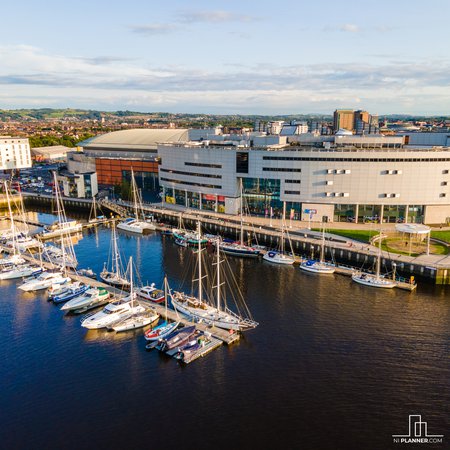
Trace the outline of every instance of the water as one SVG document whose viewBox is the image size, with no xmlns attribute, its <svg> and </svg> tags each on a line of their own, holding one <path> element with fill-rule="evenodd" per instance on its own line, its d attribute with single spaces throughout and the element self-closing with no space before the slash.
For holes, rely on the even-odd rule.
<svg viewBox="0 0 450 450">
<path fill-rule="evenodd" d="M 414 294 L 398 290 L 380 291 L 353 284 L 349 278 L 338 276 L 319 277 L 292 267 L 278 267 L 265 262 L 229 258 L 230 263 L 254 317 L 261 324 L 237 344 L 219 349 L 185 367 L 155 351 L 147 353 L 141 330 L 120 334 L 82 329 L 77 316 L 65 316 L 41 294 L 28 294 L 15 290 L 16 283 L 3 281 L 0 286 L 0 358 L 0 447 L 8 449 L 112 449 L 154 447 L 257 449 L 295 448 L 310 449 L 393 449 L 392 434 L 408 433 L 408 414 L 422 414 L 432 434 L 446 434 L 444 445 L 431 448 L 445 448 L 450 439 L 448 406 L 450 402 L 449 326 L 450 289 L 423 285 Z M 134 256 L 143 280 L 161 285 L 165 272 L 174 288 L 181 283 L 189 270 L 192 250 L 175 246 L 171 239 L 157 234 L 139 237 L 119 233 L 120 246 L 125 256 Z M 82 266 L 101 271 L 109 249 L 110 230 L 101 229 L 85 234 L 75 247 Z"/>
</svg>

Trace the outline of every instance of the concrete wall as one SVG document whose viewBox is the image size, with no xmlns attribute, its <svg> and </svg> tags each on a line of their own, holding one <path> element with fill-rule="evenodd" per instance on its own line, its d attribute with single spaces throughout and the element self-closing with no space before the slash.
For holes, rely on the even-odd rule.
<svg viewBox="0 0 450 450">
<path fill-rule="evenodd" d="M 445 224 L 450 223 L 450 205 L 445 206 L 435 205 L 429 205 L 425 207 L 424 218 L 424 223 L 433 225 L 438 224 Z"/>
</svg>

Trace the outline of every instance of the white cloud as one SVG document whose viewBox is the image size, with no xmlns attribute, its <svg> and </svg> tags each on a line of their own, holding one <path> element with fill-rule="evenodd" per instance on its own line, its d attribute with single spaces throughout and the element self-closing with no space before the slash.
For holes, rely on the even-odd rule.
<svg viewBox="0 0 450 450">
<path fill-rule="evenodd" d="M 173 24 L 161 23 L 152 23 L 154 24 L 138 25 L 133 25 L 129 27 L 133 32 L 140 34 L 147 35 L 151 35 L 166 34 L 173 31 L 177 30 L 177 26 Z"/>
<path fill-rule="evenodd" d="M 384 64 L 370 65 L 364 62 L 357 64 L 326 64 L 279 66 L 273 63 L 250 66 L 239 64 L 206 69 L 203 65 L 195 69 L 177 66 L 165 67 L 148 67 L 128 58 L 99 57 L 95 58 L 71 57 L 49 54 L 38 48 L 23 46 L 0 46 L 0 93 L 0 102 L 6 107 L 37 106 L 76 106 L 90 108 L 123 109 L 128 107 L 141 110 L 164 110 L 190 112 L 252 112 L 256 113 L 329 112 L 341 105 L 353 105 L 381 112 L 447 113 L 450 102 L 450 60 L 422 62 L 389 62 Z"/>
<path fill-rule="evenodd" d="M 253 21 L 258 19 L 254 16 L 247 15 L 235 13 L 227 11 L 219 10 L 212 11 L 184 11 L 179 13 L 178 16 L 179 21 L 187 23 L 195 23 L 204 22 L 213 23 L 236 22 L 248 22 Z"/>
<path fill-rule="evenodd" d="M 357 25 L 353 24 L 344 24 L 339 27 L 339 29 L 340 31 L 353 33 L 357 33 L 361 31 L 359 27 Z"/>
</svg>

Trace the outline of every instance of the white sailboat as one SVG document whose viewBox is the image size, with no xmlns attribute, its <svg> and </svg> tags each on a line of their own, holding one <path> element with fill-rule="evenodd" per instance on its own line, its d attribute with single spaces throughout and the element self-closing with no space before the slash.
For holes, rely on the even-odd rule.
<svg viewBox="0 0 450 450">
<path fill-rule="evenodd" d="M 178 311 L 197 321 L 205 323 L 209 325 L 230 330 L 243 331 L 254 328 L 259 324 L 252 320 L 248 310 L 245 305 L 249 318 L 245 318 L 229 309 L 222 300 L 222 292 L 221 288 L 224 284 L 221 280 L 221 274 L 220 265 L 223 261 L 220 258 L 220 246 L 216 244 L 216 284 L 215 289 L 216 305 L 212 305 L 205 301 L 203 297 L 203 289 L 202 280 L 207 277 L 202 274 L 202 247 L 199 241 L 197 250 L 198 258 L 198 279 L 194 280 L 198 282 L 198 292 L 197 297 L 176 291 L 172 295 L 172 305 Z M 198 231 L 200 234 L 200 223 L 198 223 Z"/>
<path fill-rule="evenodd" d="M 322 230 L 321 246 L 320 253 L 320 257 L 319 261 L 311 259 L 301 263 L 300 266 L 301 269 L 308 272 L 323 274 L 331 274 L 335 272 L 335 266 L 325 263 L 325 228 L 323 225 Z"/>
<path fill-rule="evenodd" d="M 285 240 L 284 236 L 285 232 L 285 213 L 286 205 L 284 201 L 283 206 L 283 216 L 281 228 L 281 234 L 279 244 L 279 251 L 268 251 L 264 254 L 263 259 L 269 262 L 284 265 L 292 265 L 295 261 L 294 257 L 285 253 Z M 293 255 L 292 247 L 291 249 L 291 254 Z"/>
<path fill-rule="evenodd" d="M 117 241 L 117 235 L 114 223 L 112 223 L 111 242 L 108 264 L 105 263 L 105 265 L 100 275 L 101 280 L 110 285 L 116 287 L 120 289 L 129 289 L 130 284 L 125 275 L 123 269 Z M 111 268 L 109 264 L 111 260 Z M 112 270 L 107 270 L 110 268 Z"/>
<path fill-rule="evenodd" d="M 111 328 L 123 321 L 134 316 L 138 316 L 147 311 L 136 299 L 136 295 L 133 288 L 130 295 L 116 302 L 109 303 L 102 311 L 84 318 L 82 322 L 82 326 L 89 329 Z M 130 280 L 129 285 L 132 290 L 132 258 L 130 257 L 129 267 L 127 271 L 130 275 Z"/>
<path fill-rule="evenodd" d="M 261 252 L 257 249 L 244 243 L 244 237 L 243 214 L 243 203 L 242 182 L 242 178 L 240 181 L 240 203 L 241 201 L 240 210 L 240 242 L 225 242 L 223 241 L 219 243 L 220 248 L 224 253 L 235 256 L 246 257 L 258 257 Z"/>
<path fill-rule="evenodd" d="M 139 311 L 114 323 L 109 327 L 116 332 L 121 332 L 125 331 L 132 330 L 146 326 L 158 320 L 160 315 L 151 310 L 145 310 L 143 311 Z M 132 257 L 130 257 L 129 262 L 128 268 L 127 272 L 129 273 L 130 281 L 130 303 L 133 309 L 139 305 L 136 299 L 136 293 L 134 289 L 133 278 L 133 268 Z"/>
<path fill-rule="evenodd" d="M 141 197 L 138 190 L 134 175 L 134 171 L 132 169 L 131 174 L 131 189 L 133 201 L 134 209 L 134 217 L 126 219 L 118 224 L 116 228 L 126 231 L 134 233 L 143 234 L 147 230 L 156 230 L 156 226 L 152 223 L 145 221 L 145 215 L 143 210 Z"/>
<path fill-rule="evenodd" d="M 367 286 L 379 288 L 390 289 L 396 287 L 397 283 L 393 279 L 389 279 L 384 277 L 380 274 L 381 264 L 381 257 L 382 253 L 381 248 L 381 231 L 380 229 L 378 244 L 378 253 L 376 263 L 376 269 L 375 274 L 366 273 L 361 271 L 355 272 L 352 276 L 352 280 L 360 284 Z"/>
<path fill-rule="evenodd" d="M 62 199 L 58 181 L 56 176 L 56 172 L 53 172 L 55 195 L 56 212 L 58 218 L 57 222 L 60 226 L 59 231 L 60 241 L 59 246 L 53 245 L 48 245 L 44 246 L 43 257 L 46 260 L 64 269 L 69 268 L 76 269 L 78 263 L 73 245 L 70 237 L 71 231 L 65 226 L 69 223 L 67 219 Z"/>
</svg>

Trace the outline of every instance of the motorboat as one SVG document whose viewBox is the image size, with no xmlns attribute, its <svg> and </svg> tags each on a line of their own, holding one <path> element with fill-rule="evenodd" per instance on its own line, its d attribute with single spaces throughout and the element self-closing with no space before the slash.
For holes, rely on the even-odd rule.
<svg viewBox="0 0 450 450">
<path fill-rule="evenodd" d="M 146 309 L 138 303 L 133 305 L 131 301 L 120 300 L 108 304 L 100 311 L 83 319 L 81 324 L 84 328 L 93 329 L 98 329 L 108 327 L 121 320 L 130 317 L 135 314 L 144 312 Z"/>
<path fill-rule="evenodd" d="M 175 242 L 175 244 L 182 247 L 187 248 L 189 245 L 186 239 L 176 238 L 174 242 Z"/>
<path fill-rule="evenodd" d="M 155 283 L 153 283 L 149 286 L 144 286 L 138 289 L 137 289 L 136 293 L 138 296 L 151 301 L 155 303 L 160 303 L 164 302 L 165 296 L 163 291 L 155 287 Z"/>
<path fill-rule="evenodd" d="M 26 260 L 18 254 L 12 254 L 14 255 L 10 256 L 0 259 L 0 268 L 3 267 L 9 266 L 18 265 L 26 263 Z"/>
<path fill-rule="evenodd" d="M 88 268 L 86 269 L 81 269 L 77 270 L 77 271 L 79 275 L 94 279 L 96 279 L 97 276 L 92 269 Z"/>
<path fill-rule="evenodd" d="M 94 287 L 89 289 L 82 294 L 72 299 L 63 305 L 61 308 L 62 311 L 83 312 L 87 311 L 96 307 L 104 305 L 109 302 L 110 297 L 110 293 L 106 289 Z"/>
<path fill-rule="evenodd" d="M 41 239 L 49 239 L 63 235 L 74 234 L 82 231 L 83 225 L 75 220 L 66 221 L 62 222 L 59 221 L 45 228 L 44 229 L 41 235 Z"/>
<path fill-rule="evenodd" d="M 17 287 L 24 291 L 34 291 L 39 290 L 46 289 L 53 285 L 63 284 L 70 281 L 70 277 L 65 276 L 60 272 L 43 272 L 38 276 L 28 281 Z"/>
<path fill-rule="evenodd" d="M 66 302 L 74 298 L 78 297 L 82 294 L 86 292 L 90 287 L 90 286 L 78 281 L 72 283 L 68 286 L 66 291 L 58 295 L 54 295 L 51 300 L 56 304 Z"/>
<path fill-rule="evenodd" d="M 274 251 L 268 251 L 268 252 L 264 254 L 263 259 L 269 262 L 278 264 L 287 265 L 291 265 L 295 263 L 295 259 L 292 256 Z"/>
<path fill-rule="evenodd" d="M 14 279 L 35 276 L 41 273 L 44 270 L 40 267 L 33 266 L 26 264 L 21 265 L 16 265 L 11 267 L 7 267 L 3 268 L 0 272 L 0 280 Z"/>
</svg>

